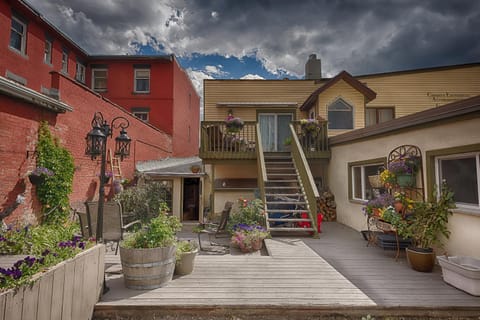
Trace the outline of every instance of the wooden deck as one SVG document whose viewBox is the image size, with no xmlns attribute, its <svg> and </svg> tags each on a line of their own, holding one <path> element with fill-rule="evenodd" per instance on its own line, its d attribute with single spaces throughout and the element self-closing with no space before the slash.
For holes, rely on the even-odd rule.
<svg viewBox="0 0 480 320">
<path fill-rule="evenodd" d="M 439 270 L 427 274 L 414 271 L 407 266 L 403 256 L 396 262 L 394 258 L 395 252 L 367 246 L 359 233 L 338 223 L 327 223 L 322 226 L 321 239 L 303 238 L 276 238 L 265 241 L 269 256 L 255 255 L 198 255 L 194 271 L 191 275 L 175 278 L 167 287 L 146 291 L 131 290 L 124 288 L 122 274 L 108 276 L 110 290 L 95 307 L 94 319 L 151 319 L 162 316 L 182 315 L 170 319 L 297 319 L 314 316 L 318 319 L 337 319 L 333 315 L 341 315 L 359 320 L 362 315 L 373 314 L 379 319 L 388 315 L 408 319 L 429 318 L 480 319 L 480 297 L 473 297 L 444 283 Z M 117 261 L 118 256 L 105 259 L 110 263 Z"/>
</svg>

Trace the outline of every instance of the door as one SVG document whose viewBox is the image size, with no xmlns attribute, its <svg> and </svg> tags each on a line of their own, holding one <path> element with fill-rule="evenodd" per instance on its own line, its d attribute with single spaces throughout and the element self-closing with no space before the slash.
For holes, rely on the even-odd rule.
<svg viewBox="0 0 480 320">
<path fill-rule="evenodd" d="M 262 142 L 262 146 L 265 152 L 272 152 L 281 151 L 285 150 L 284 141 L 286 138 L 290 136 L 290 132 L 289 125 L 293 118 L 293 115 L 288 113 L 282 113 L 278 114 L 274 113 L 260 113 L 258 119 L 260 127 Z"/>
<path fill-rule="evenodd" d="M 182 221 L 199 221 L 199 217 L 200 203 L 199 199 L 200 193 L 200 178 L 184 178 L 183 187 L 183 210 Z"/>
</svg>

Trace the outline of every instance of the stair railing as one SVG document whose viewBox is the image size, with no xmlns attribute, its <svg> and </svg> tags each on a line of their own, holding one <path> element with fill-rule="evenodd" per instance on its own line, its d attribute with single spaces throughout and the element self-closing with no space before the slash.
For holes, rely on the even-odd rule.
<svg viewBox="0 0 480 320">
<path fill-rule="evenodd" d="M 265 182 L 268 178 L 267 177 L 265 162 L 263 150 L 261 134 L 260 130 L 260 126 L 257 122 L 256 127 L 256 135 L 255 139 L 257 162 L 257 178 L 258 182 L 257 182 L 260 194 L 261 199 L 264 205 L 264 209 L 266 210 Z M 265 221 L 267 229 L 270 227 L 267 220 L 268 216 L 265 212 Z"/>
<path fill-rule="evenodd" d="M 307 203 L 309 209 L 308 212 L 310 219 L 313 223 L 314 237 L 318 237 L 317 220 L 317 201 L 320 196 L 316 187 L 314 179 L 301 144 L 296 133 L 294 126 L 291 124 L 289 125 L 290 129 L 292 138 L 291 148 L 292 156 L 295 166 L 298 172 L 304 191 Z"/>
</svg>

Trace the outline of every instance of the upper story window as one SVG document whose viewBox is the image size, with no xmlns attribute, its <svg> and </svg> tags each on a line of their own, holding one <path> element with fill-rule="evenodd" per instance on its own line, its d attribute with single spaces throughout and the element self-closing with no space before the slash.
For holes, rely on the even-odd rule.
<svg viewBox="0 0 480 320">
<path fill-rule="evenodd" d="M 365 121 L 365 126 L 369 126 L 377 124 L 394 119 L 394 108 L 392 107 L 382 107 L 376 108 L 378 107 L 372 108 L 371 106 L 370 108 L 366 108 Z"/>
<path fill-rule="evenodd" d="M 44 62 L 48 64 L 52 64 L 52 56 L 53 44 L 52 40 L 48 39 L 45 40 L 44 58 Z"/>
<path fill-rule="evenodd" d="M 436 160 L 436 185 L 441 186 L 441 180 L 446 180 L 447 185 L 454 193 L 454 198 L 458 208 L 471 209 L 480 212 L 480 152 L 475 152 L 473 153 L 459 154 L 437 157 Z"/>
<path fill-rule="evenodd" d="M 342 99 L 340 98 L 328 106 L 328 129 L 353 129 L 353 107 Z"/>
<path fill-rule="evenodd" d="M 134 69 L 134 92 L 139 93 L 146 93 L 150 92 L 150 69 Z"/>
<path fill-rule="evenodd" d="M 26 54 L 26 44 L 27 28 L 27 24 L 23 20 L 19 18 L 12 14 L 11 24 L 10 43 L 10 47 L 18 51 L 23 54 Z"/>
<path fill-rule="evenodd" d="M 107 91 L 107 69 L 92 69 L 92 89 L 96 91 L 103 91 L 101 92 Z"/>
<path fill-rule="evenodd" d="M 370 182 L 368 177 L 376 175 L 380 172 L 384 165 L 381 161 L 378 162 L 374 161 L 373 163 L 361 164 L 356 165 L 354 164 L 349 165 L 350 170 L 351 192 L 350 199 L 363 201 L 365 200 L 369 200 L 375 197 L 374 190 Z"/>
<path fill-rule="evenodd" d="M 77 81 L 79 81 L 83 83 L 85 83 L 85 72 L 86 70 L 85 65 L 78 61 L 77 60 L 76 69 L 76 75 L 75 77 Z"/>
<path fill-rule="evenodd" d="M 64 49 L 62 52 L 62 58 L 61 71 L 65 73 L 68 73 L 68 50 Z"/>
</svg>

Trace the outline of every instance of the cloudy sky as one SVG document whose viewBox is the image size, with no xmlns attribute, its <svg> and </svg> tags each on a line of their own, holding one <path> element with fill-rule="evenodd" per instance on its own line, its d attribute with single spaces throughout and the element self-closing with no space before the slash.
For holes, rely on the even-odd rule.
<svg viewBox="0 0 480 320">
<path fill-rule="evenodd" d="M 333 76 L 344 69 L 354 75 L 474 62 L 480 62 L 480 1 L 474 0 L 286 0 L 163 0 L 28 0 L 37 10 L 91 54 L 159 54 L 174 53 L 199 89 L 204 78 L 256 78 L 260 79 L 303 78 L 304 64 L 310 54 L 315 52 L 322 60 L 323 77 Z"/>
</svg>

